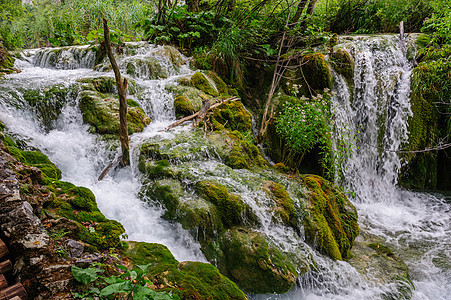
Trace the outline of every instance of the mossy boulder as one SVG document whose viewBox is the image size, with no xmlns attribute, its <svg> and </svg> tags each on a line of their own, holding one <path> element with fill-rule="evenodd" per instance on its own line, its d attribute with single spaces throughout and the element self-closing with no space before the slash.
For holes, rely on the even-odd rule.
<svg viewBox="0 0 451 300">
<path fill-rule="evenodd" d="M 348 262 L 361 274 L 362 278 L 372 284 L 383 285 L 382 290 L 390 289 L 382 293 L 381 298 L 386 300 L 405 299 L 411 299 L 414 286 L 410 278 L 407 265 L 397 256 L 393 252 L 388 246 L 384 245 L 383 241 L 379 238 L 366 233 L 362 233 L 356 238 L 354 246 L 351 251 L 352 257 Z"/>
<path fill-rule="evenodd" d="M 18 161 L 27 165 L 38 168 L 41 172 L 40 181 L 41 184 L 47 184 L 55 180 L 61 179 L 61 170 L 58 169 L 55 164 L 52 163 L 47 156 L 42 153 L 38 151 L 27 151 L 21 150 L 15 142 L 11 138 L 6 135 L 1 135 L 7 148 L 9 153 Z"/>
<path fill-rule="evenodd" d="M 202 91 L 198 89 L 191 86 L 183 85 L 169 85 L 165 88 L 169 91 L 172 92 L 176 101 L 174 102 L 175 110 L 177 116 L 183 116 L 188 115 L 188 113 L 192 111 L 194 112 L 199 111 L 203 104 L 203 101 L 212 98 Z"/>
<path fill-rule="evenodd" d="M 19 169 L 19 178 L 37 177 L 37 182 L 42 185 L 41 190 L 46 192 L 45 196 L 46 200 L 42 204 L 42 211 L 53 218 L 59 220 L 64 218 L 69 219 L 59 223 L 65 224 L 60 230 L 67 232 L 67 237 L 82 241 L 90 245 L 92 250 L 101 249 L 109 249 L 117 246 L 120 241 L 120 237 L 124 232 L 122 225 L 116 221 L 107 219 L 98 208 L 94 194 L 88 189 L 84 187 L 78 187 L 73 184 L 68 182 L 60 181 L 61 177 L 61 171 L 51 162 L 47 156 L 38 151 L 24 151 L 18 148 L 17 144 L 13 140 L 2 133 L 1 136 L 9 153 L 20 162 L 26 165 L 38 168 L 42 172 L 37 176 L 25 172 L 30 172 L 30 169 L 23 168 Z M 29 186 L 22 186 L 22 193 L 28 194 Z"/>
<path fill-rule="evenodd" d="M 180 182 L 176 180 L 170 179 L 162 179 L 155 182 L 147 189 L 146 194 L 149 198 L 159 201 L 166 209 L 165 217 L 173 220 L 176 216 L 177 211 L 177 207 L 183 194 L 182 188 Z"/>
<path fill-rule="evenodd" d="M 237 283 L 240 288 L 249 293 L 285 293 L 295 284 L 298 273 L 295 267 L 289 259 L 287 254 L 282 252 L 261 233 L 251 230 L 237 227 L 230 229 L 222 235 L 219 241 L 219 249 L 214 260 L 215 260 L 219 269 L 230 278 Z"/>
<path fill-rule="evenodd" d="M 305 186 L 308 190 L 308 200 L 307 209 L 309 213 L 304 219 L 305 236 L 306 240 L 317 248 L 321 252 L 336 260 L 341 260 L 348 259 L 352 256 L 350 251 L 355 239 L 359 234 L 359 228 L 357 220 L 357 212 L 355 208 L 343 192 L 334 187 L 327 181 L 319 176 L 311 175 L 306 175 L 301 177 Z"/>
<path fill-rule="evenodd" d="M 174 104 L 174 106 L 176 114 L 177 117 L 181 117 L 188 116 L 194 113 L 194 107 L 192 102 L 188 100 L 182 95 L 175 97 Z"/>
<path fill-rule="evenodd" d="M 66 218 L 75 222 L 77 230 L 71 230 L 68 236 L 84 242 L 91 245 L 95 249 L 110 249 L 118 246 L 120 241 L 120 236 L 124 233 L 124 229 L 120 223 L 116 221 L 107 219 L 99 210 L 96 203 L 95 197 L 89 189 L 82 187 L 77 187 L 71 183 L 54 180 L 49 185 L 49 189 L 54 195 L 51 201 L 44 205 L 45 210 L 51 212 L 51 215 Z"/>
<path fill-rule="evenodd" d="M 200 196 L 207 200 L 216 206 L 219 212 L 220 217 L 224 226 L 229 227 L 243 223 L 244 216 L 248 208 L 239 195 L 233 193 L 229 193 L 226 187 L 216 182 L 212 181 L 204 180 L 196 183 L 196 190 L 199 196 Z"/>
<path fill-rule="evenodd" d="M 216 124 L 215 128 L 220 130 L 224 128 L 233 131 L 237 130 L 243 133 L 249 133 L 252 128 L 252 116 L 250 112 L 246 110 L 246 109 L 240 101 L 227 101 L 215 109 L 213 113 L 212 119 L 213 124 Z M 217 126 L 216 122 L 222 125 L 223 126 Z"/>
<path fill-rule="evenodd" d="M 140 58 L 134 57 L 128 58 L 126 64 L 125 69 L 126 67 L 126 73 L 131 76 L 136 78 L 153 79 L 163 79 L 168 77 L 169 75 L 167 71 L 162 64 L 156 57 L 150 56 L 141 57 Z"/>
<path fill-rule="evenodd" d="M 57 120 L 61 113 L 62 109 L 67 102 L 66 97 L 75 93 L 76 86 L 68 86 L 61 84 L 35 89 L 29 89 L 23 90 L 22 94 L 23 98 L 34 111 L 41 123 L 45 129 L 51 129 L 55 121 Z"/>
<path fill-rule="evenodd" d="M 150 264 L 148 271 L 148 276 L 158 290 L 170 292 L 178 296 L 182 299 L 237 299 L 235 300 L 248 299 L 245 295 L 233 282 L 223 275 L 211 264 L 199 262 L 178 262 L 171 253 L 165 246 L 158 244 L 132 242 L 128 242 L 129 246 L 122 254 L 130 258 L 132 264 Z"/>
<path fill-rule="evenodd" d="M 83 83 L 79 95 L 80 101 L 79 106 L 82 113 L 84 122 L 93 126 L 91 130 L 100 134 L 108 134 L 119 135 L 119 101 L 116 95 L 106 94 L 101 93 L 100 91 L 108 92 L 114 87 L 105 80 L 96 79 L 92 79 L 90 83 Z M 142 131 L 151 121 L 135 101 L 128 99 L 127 120 L 128 130 L 129 134 Z"/>
<path fill-rule="evenodd" d="M 181 67 L 181 66 L 184 62 L 184 60 L 181 54 L 178 50 L 173 47 L 166 45 L 155 51 L 155 55 L 158 55 L 167 57 L 172 64 L 177 67 Z"/>
<path fill-rule="evenodd" d="M 183 200 L 178 206 L 176 220 L 181 224 L 183 228 L 189 230 L 191 234 L 203 247 L 213 240 L 215 240 L 223 231 L 224 227 L 221 218 L 220 212 L 217 206 L 202 198 L 195 197 L 191 197 Z"/>
<path fill-rule="evenodd" d="M 354 69 L 355 67 L 354 60 L 349 52 L 345 49 L 339 49 L 329 54 L 330 58 L 331 64 L 335 71 L 340 74 L 346 79 L 349 84 L 353 84 L 354 78 Z"/>
<path fill-rule="evenodd" d="M 211 96 L 215 97 L 219 96 L 219 93 L 214 81 L 211 79 L 205 74 L 201 72 L 197 72 L 188 78 L 182 78 L 180 81 L 181 84 L 191 86 Z"/>
</svg>

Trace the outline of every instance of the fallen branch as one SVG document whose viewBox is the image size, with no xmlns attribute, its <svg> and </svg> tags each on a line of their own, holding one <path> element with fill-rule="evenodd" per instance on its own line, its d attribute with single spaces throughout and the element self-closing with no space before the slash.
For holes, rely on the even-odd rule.
<svg viewBox="0 0 451 300">
<path fill-rule="evenodd" d="M 110 163 L 102 172 L 98 178 L 98 181 L 104 180 L 103 179 L 112 168 L 114 168 L 120 164 L 122 160 L 122 156 L 119 156 L 119 157 Z"/>
<path fill-rule="evenodd" d="M 241 99 L 236 97 L 232 97 L 220 101 L 220 102 L 210 105 L 210 101 L 208 100 L 204 102 L 204 104 L 201 109 L 197 112 L 189 116 L 183 118 L 177 121 L 170 125 L 164 130 L 161 131 L 167 131 L 190 120 L 195 119 L 196 119 L 193 123 L 193 128 L 197 126 L 205 117 L 208 111 L 209 111 L 213 110 L 221 105 L 226 102 L 231 101 L 237 101 Z"/>
</svg>

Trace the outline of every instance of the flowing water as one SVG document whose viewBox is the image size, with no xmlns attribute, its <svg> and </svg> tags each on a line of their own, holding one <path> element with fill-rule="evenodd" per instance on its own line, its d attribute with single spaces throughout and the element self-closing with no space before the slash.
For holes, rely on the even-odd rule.
<svg viewBox="0 0 451 300">
<path fill-rule="evenodd" d="M 96 196 L 99 208 L 106 216 L 122 223 L 130 240 L 154 242 L 166 245 L 178 260 L 205 260 L 198 243 L 179 225 L 167 222 L 162 218 L 163 208 L 143 202 L 137 197 L 142 185 L 136 165 L 139 145 L 145 141 L 169 141 L 179 135 L 190 135 L 188 127 L 180 127 L 170 132 L 159 132 L 175 119 L 172 96 L 164 87 L 169 84 L 176 84 L 176 79 L 192 72 L 186 65 L 175 66 L 160 52 L 163 48 L 145 44 L 132 44 L 118 63 L 125 69 L 132 63 L 134 70 L 134 78 L 141 91 L 135 99 L 152 119 L 152 123 L 142 132 L 131 136 L 132 160 L 131 167 L 112 172 L 101 182 L 96 181 L 99 173 L 118 153 L 89 131 L 89 126 L 83 123 L 78 104 L 76 79 L 104 75 L 107 69 L 105 64 L 95 67 L 95 54 L 87 47 L 71 47 L 55 51 L 50 49 L 28 50 L 16 63 L 21 73 L 8 76 L 0 85 L 0 120 L 5 123 L 10 131 L 45 153 L 63 171 L 63 180 L 90 188 Z M 398 173 L 402 163 L 396 153 L 380 149 L 398 150 L 407 137 L 407 119 L 411 115 L 409 97 L 411 67 L 402 52 L 395 37 L 378 37 L 354 37 L 344 41 L 342 46 L 351 52 L 355 60 L 354 85 L 349 86 L 341 75 L 335 74 L 334 90 L 337 94 L 333 103 L 337 128 L 335 139 L 343 139 L 353 152 L 344 165 L 345 174 L 343 185 L 357 194 L 353 202 L 358 210 L 360 227 L 364 231 L 382 238 L 408 264 L 415 289 L 412 299 L 451 299 L 451 202 L 439 194 L 409 192 L 396 187 Z M 199 178 L 215 178 L 220 182 L 233 187 L 253 209 L 261 221 L 261 229 L 275 243 L 288 252 L 308 252 L 316 262 L 317 268 L 298 278 L 298 285 L 285 295 L 251 295 L 255 299 L 380 299 L 380 294 L 391 287 L 366 282 L 349 263 L 332 260 L 319 254 L 297 238 L 296 233 L 271 222 L 272 216 L 263 208 L 268 196 L 251 188 L 254 181 L 262 180 L 244 170 L 231 172 L 224 167 L 211 147 L 205 146 L 196 161 L 192 162 L 189 170 Z M 28 104 L 24 97 L 25 91 L 31 89 L 44 93 L 56 84 L 66 87 L 76 87 L 65 94 L 64 104 L 56 121 L 43 127 L 42 114 Z M 153 79 L 148 70 L 139 65 L 139 61 L 148 58 L 157 59 L 166 79 Z"/>
</svg>

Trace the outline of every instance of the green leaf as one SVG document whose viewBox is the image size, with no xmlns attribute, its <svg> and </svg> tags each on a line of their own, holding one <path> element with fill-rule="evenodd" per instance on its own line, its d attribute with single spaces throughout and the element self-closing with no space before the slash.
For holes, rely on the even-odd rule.
<svg viewBox="0 0 451 300">
<path fill-rule="evenodd" d="M 116 276 L 112 276 L 104 278 L 104 281 L 109 284 L 113 284 L 123 282 L 124 280 Z"/>
<path fill-rule="evenodd" d="M 101 290 L 100 293 L 101 296 L 106 296 L 115 294 L 120 293 L 128 293 L 131 291 L 133 286 L 131 282 L 129 281 L 124 281 L 126 282 L 121 282 L 109 285 Z"/>
<path fill-rule="evenodd" d="M 72 266 L 71 270 L 73 275 L 75 279 L 85 285 L 92 282 L 96 280 L 99 276 L 97 273 L 102 273 L 103 271 L 104 270 L 94 268 L 90 268 L 84 269 L 74 266 Z"/>
</svg>

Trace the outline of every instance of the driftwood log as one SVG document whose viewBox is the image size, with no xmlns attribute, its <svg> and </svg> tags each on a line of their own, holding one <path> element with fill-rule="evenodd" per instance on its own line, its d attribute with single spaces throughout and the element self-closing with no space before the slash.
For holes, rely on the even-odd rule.
<svg viewBox="0 0 451 300">
<path fill-rule="evenodd" d="M 204 103 L 201 109 L 197 112 L 189 116 L 183 118 L 179 120 L 168 126 L 165 130 L 166 131 L 171 129 L 186 122 L 194 119 L 193 124 L 193 128 L 195 127 L 204 119 L 208 112 L 213 110 L 221 105 L 226 102 L 231 101 L 237 101 L 241 99 L 237 97 L 232 97 L 220 101 L 220 102 L 211 105 L 211 102 L 208 100 L 204 101 Z"/>
<path fill-rule="evenodd" d="M 7 287 L 8 287 L 8 284 L 4 275 L 2 274 L 0 274 L 0 290 L 2 290 Z"/>
</svg>

